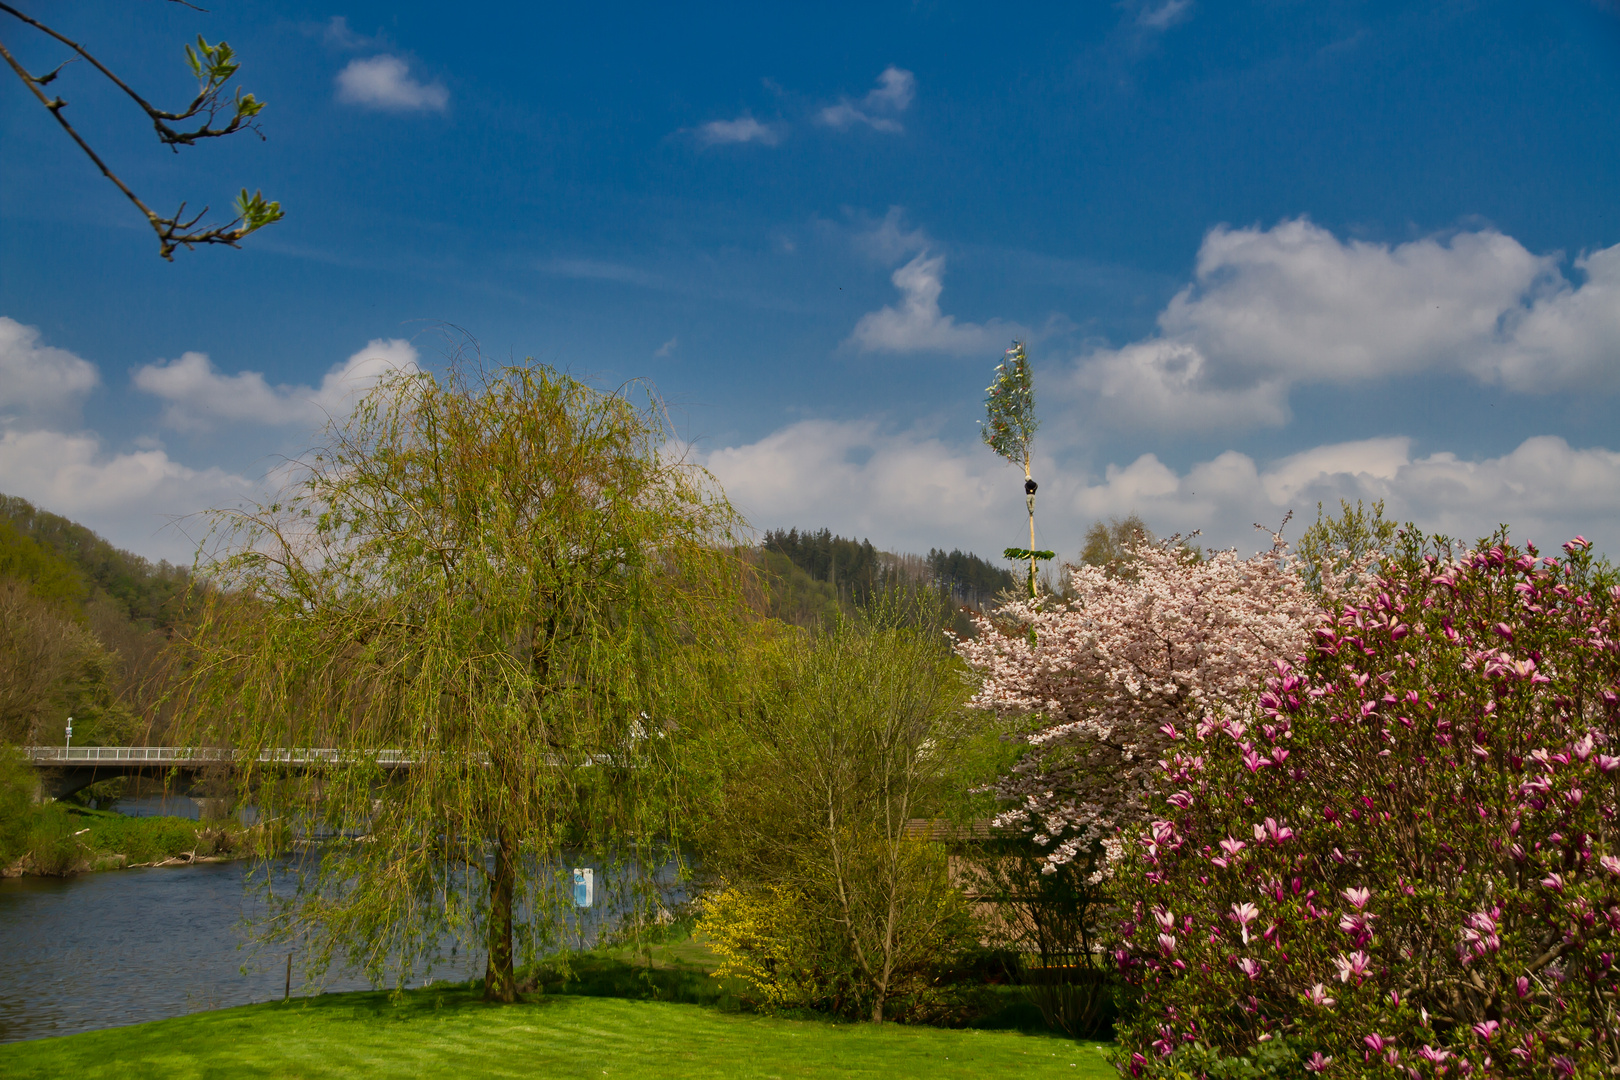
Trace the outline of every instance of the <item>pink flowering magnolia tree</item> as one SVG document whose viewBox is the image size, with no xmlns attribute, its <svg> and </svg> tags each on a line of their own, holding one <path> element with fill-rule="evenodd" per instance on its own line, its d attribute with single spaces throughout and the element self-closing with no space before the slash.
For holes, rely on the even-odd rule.
<svg viewBox="0 0 1620 1080">
<path fill-rule="evenodd" d="M 1198 560 L 1173 542 L 1137 544 L 1126 573 L 1111 574 L 1092 566 L 1067 566 L 1068 597 L 1009 604 L 992 619 L 977 618 L 978 637 L 956 641 L 957 652 L 984 677 L 974 704 L 1014 722 L 1031 746 L 997 788 L 1011 805 L 997 823 L 1022 825 L 1047 849 L 1049 866 L 1095 859 L 1122 827 L 1147 820 L 1145 796 L 1161 756 L 1208 717 L 1234 715 L 1246 696 L 1252 696 L 1276 660 L 1302 652 L 1322 609 L 1302 584 L 1279 535 L 1270 549 L 1245 560 L 1229 550 Z"/>
<path fill-rule="evenodd" d="M 1407 1077 L 1610 1077 L 1620 1071 L 1620 590 L 1577 538 L 1555 559 L 1499 541 L 1452 559 L 1448 547 L 1405 539 L 1363 602 L 1342 604 L 1295 663 L 1279 663 L 1247 716 L 1179 726 L 1157 762 L 1148 824 L 1133 836 L 1112 883 L 1125 921 L 1115 959 L 1134 988 L 1137 1008 L 1119 1030 L 1124 1065 L 1136 1076 L 1227 1075 L 1233 1058 L 1288 1060 L 1296 1074 Z"/>
</svg>

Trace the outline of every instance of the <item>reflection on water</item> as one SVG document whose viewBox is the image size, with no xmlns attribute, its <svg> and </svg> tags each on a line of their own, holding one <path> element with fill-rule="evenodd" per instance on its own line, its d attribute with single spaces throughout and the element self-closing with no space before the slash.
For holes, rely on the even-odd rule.
<svg viewBox="0 0 1620 1080">
<path fill-rule="evenodd" d="M 0 881 L 0 1042 L 44 1037 L 177 1016 L 197 1010 L 279 999 L 284 991 L 287 953 L 262 954 L 239 947 L 244 940 L 239 926 L 248 898 L 243 886 L 246 862 L 88 874 L 70 878 L 23 878 Z M 435 978 L 463 979 L 482 973 L 482 957 L 471 963 L 464 958 L 435 970 Z M 333 975 L 326 990 L 369 989 L 364 979 Z M 294 993 L 300 990 L 295 966 Z"/>
<path fill-rule="evenodd" d="M 145 796 L 119 799 L 111 808 L 124 816 L 137 817 L 173 816 L 193 820 L 200 820 L 200 809 L 198 801 L 188 797 L 171 793 L 164 793 L 156 796 Z"/>
</svg>

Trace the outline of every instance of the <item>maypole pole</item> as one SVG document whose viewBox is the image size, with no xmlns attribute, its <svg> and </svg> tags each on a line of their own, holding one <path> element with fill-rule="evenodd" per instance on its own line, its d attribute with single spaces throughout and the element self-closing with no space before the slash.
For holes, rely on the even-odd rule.
<svg viewBox="0 0 1620 1080">
<path fill-rule="evenodd" d="M 1029 559 L 1028 589 L 1031 599 L 1036 598 L 1037 560 L 1055 558 L 1055 552 L 1035 549 L 1035 504 L 1038 485 L 1031 474 L 1031 448 L 1038 421 L 1035 415 L 1032 377 L 1023 344 L 1015 340 L 997 367 L 994 381 L 987 389 L 986 405 L 987 417 L 982 429 L 983 441 L 996 453 L 1011 463 L 1023 465 L 1025 497 L 1029 520 L 1029 548 L 1006 548 L 1003 556 L 1009 559 Z"/>
</svg>

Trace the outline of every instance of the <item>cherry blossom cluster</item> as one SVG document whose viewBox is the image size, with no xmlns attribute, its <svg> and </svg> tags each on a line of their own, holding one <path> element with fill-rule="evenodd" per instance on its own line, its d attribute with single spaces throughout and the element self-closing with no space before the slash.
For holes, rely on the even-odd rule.
<svg viewBox="0 0 1620 1080">
<path fill-rule="evenodd" d="M 1398 1078 L 1593 1077 L 1620 1074 L 1620 588 L 1579 537 L 1554 558 L 1500 541 L 1461 554 L 1408 536 L 1366 594 L 1335 606 L 1298 659 L 1278 662 L 1249 708 L 1173 726 L 1156 763 L 1145 824 L 1126 830 L 1122 863 L 1112 880 L 1122 919 L 1113 959 L 1137 991 L 1140 1008 L 1119 1030 L 1124 1068 L 1141 1076 L 1204 1075 L 1209 1056 L 1245 1056 L 1264 1045 L 1288 1047 L 1305 1073 Z"/>
<path fill-rule="evenodd" d="M 1092 855 L 1125 825 L 1144 821 L 1144 797 L 1160 758 L 1186 745 L 1183 735 L 1231 714 L 1254 692 L 1275 659 L 1298 655 L 1320 617 L 1320 605 L 1304 587 L 1279 536 L 1270 549 L 1245 560 L 1228 550 L 1198 561 L 1174 544 L 1144 544 L 1135 549 L 1128 573 L 1111 575 L 1094 566 L 1066 566 L 1067 600 L 1042 599 L 1009 605 L 978 621 L 978 637 L 956 641 L 958 653 L 984 677 L 975 704 L 1013 722 L 1031 747 L 999 785 L 998 793 L 1011 804 L 998 823 L 1022 825 L 1051 850 L 1047 860 L 1054 866 Z M 1196 750 L 1181 767 L 1196 768 Z"/>
</svg>

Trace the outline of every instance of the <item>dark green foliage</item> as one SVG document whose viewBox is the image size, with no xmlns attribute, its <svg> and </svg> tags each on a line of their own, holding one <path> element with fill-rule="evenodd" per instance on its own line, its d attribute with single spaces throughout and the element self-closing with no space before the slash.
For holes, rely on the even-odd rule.
<svg viewBox="0 0 1620 1080">
<path fill-rule="evenodd" d="M 8 518 L 0 517 L 0 578 L 11 578 L 23 581 L 32 595 L 44 601 L 63 604 L 76 614 L 82 615 L 83 605 L 90 595 L 89 582 L 74 564 L 21 530 Z M 0 507 L 11 500 L 0 497 Z"/>
<path fill-rule="evenodd" d="M 82 860 L 81 847 L 76 836 L 76 823 L 66 811 L 56 805 L 47 805 L 37 809 L 32 816 L 26 842 L 29 871 L 44 876 L 56 876 L 70 873 Z"/>
<path fill-rule="evenodd" d="M 25 851 L 34 813 L 33 795 L 38 784 L 32 768 L 19 750 L 0 744 L 0 867 L 11 866 Z"/>
<path fill-rule="evenodd" d="M 8 550 L 18 552 L 11 557 L 39 567 L 40 582 L 50 581 L 52 590 L 69 590 L 70 576 L 77 574 L 79 594 L 72 598 L 80 605 L 102 597 L 112 602 L 126 619 L 153 628 L 168 629 L 181 617 L 189 579 L 185 569 L 162 562 L 154 564 L 141 557 L 115 547 L 89 529 L 60 516 L 39 509 L 19 497 L 0 495 L 0 576 L 16 576 L 35 581 L 34 575 L 7 567 Z M 8 533 L 32 543 L 26 548 L 14 541 L 8 542 Z M 55 563 L 40 563 L 39 551 L 55 557 Z"/>
<path fill-rule="evenodd" d="M 764 590 L 762 607 L 765 614 L 795 626 L 810 628 L 827 625 L 854 609 L 842 603 L 835 587 L 829 582 L 817 580 L 780 551 L 761 548 L 755 550 L 756 563 L 762 571 L 761 580 Z"/>
<path fill-rule="evenodd" d="M 48 876 L 68 874 L 87 869 L 104 869 L 155 863 L 177 857 L 225 856 L 239 848 L 245 831 L 237 824 L 206 824 L 180 817 L 127 817 L 111 811 L 90 810 L 62 802 L 35 805 L 32 801 L 32 771 L 24 764 L 25 776 L 9 766 L 0 765 L 0 865 L 13 866 L 23 856 L 26 873 Z"/>
<path fill-rule="evenodd" d="M 83 526 L 39 509 L 19 498 L 0 495 L 0 589 L 9 580 L 19 584 L 37 604 L 27 612 L 11 597 L 11 619 L 27 618 L 31 629 L 21 638 L 0 633 L 0 668 L 26 675 L 0 687 L 0 739 L 36 739 L 71 712 L 82 744 L 117 744 L 136 738 L 140 729 L 163 725 L 163 712 L 158 703 L 168 668 L 168 633 L 183 622 L 189 587 L 187 571 L 164 563 L 155 564 L 115 547 Z M 73 677 L 45 679 L 42 666 L 73 670 Z M 48 724 L 18 723 L 18 715 L 50 714 Z M 38 656 L 48 653 L 57 662 L 43 666 Z"/>
<path fill-rule="evenodd" d="M 90 852 L 97 854 L 123 854 L 130 864 L 154 862 L 193 852 L 200 857 L 224 854 L 231 850 L 236 827 L 206 826 L 190 819 L 177 817 L 129 817 L 106 811 L 69 810 L 68 814 L 76 822 L 75 829 L 91 829 L 81 839 Z"/>
<path fill-rule="evenodd" d="M 956 602 L 981 610 L 1001 592 L 1015 586 L 1016 580 L 1011 572 L 973 554 L 954 549 L 948 553 L 941 549 L 931 549 L 927 558 L 928 569 L 936 586 L 946 591 Z"/>
<path fill-rule="evenodd" d="M 785 532 L 777 530 L 766 533 L 762 545 L 766 550 L 780 553 L 815 580 L 830 583 L 840 598 L 847 596 L 856 603 L 864 602 L 885 584 L 885 568 L 880 563 L 880 552 L 867 540 L 858 541 L 833 535 L 828 529 L 800 532 L 795 528 Z"/>
<path fill-rule="evenodd" d="M 1110 901 L 1100 883 L 1092 880 L 1098 853 L 1050 868 L 1045 860 L 1046 851 L 1024 834 L 1010 834 L 965 844 L 957 859 L 959 880 L 977 901 L 994 905 L 995 917 L 986 921 L 990 939 L 1017 960 L 1008 970 L 1049 1027 L 1076 1037 L 1110 1037 L 1122 986 L 1105 953 L 1098 949 L 1097 931 Z"/>
<path fill-rule="evenodd" d="M 835 535 L 828 528 L 802 531 L 796 529 L 767 531 L 759 547 L 766 556 L 765 567 L 779 580 L 774 594 L 790 593 L 795 599 L 792 604 L 777 603 L 792 610 L 817 609 L 822 618 L 840 611 L 851 614 L 877 597 L 899 590 L 927 586 L 937 589 L 953 602 L 979 609 L 1016 581 L 1011 573 L 971 553 L 931 549 L 926 558 L 880 551 L 868 540 L 854 540 Z M 821 617 L 812 622 L 779 616 L 800 625 L 820 625 Z M 823 584 L 823 590 L 806 588 L 807 583 Z M 787 570 L 789 566 L 803 575 L 803 581 Z"/>
<path fill-rule="evenodd" d="M 1167 1075 L 1177 1078 L 1207 1078 L 1211 1080 L 1262 1080 L 1266 1078 L 1305 1078 L 1313 1074 L 1306 1068 L 1306 1060 L 1286 1038 L 1275 1038 L 1255 1045 L 1247 1054 L 1227 1056 L 1198 1043 L 1186 1045 L 1172 1054 L 1164 1064 L 1167 1068 Z"/>
<path fill-rule="evenodd" d="M 42 600 L 32 594 L 23 580 L 0 578 L 0 743 L 30 744 L 59 742 L 64 736 L 65 718 L 72 715 L 82 744 L 120 744 L 135 732 L 135 716 L 115 695 L 116 660 L 74 614 L 68 603 Z"/>
</svg>

